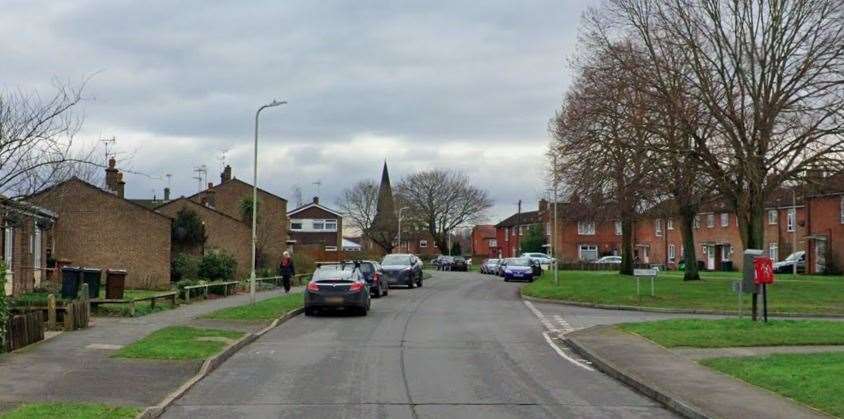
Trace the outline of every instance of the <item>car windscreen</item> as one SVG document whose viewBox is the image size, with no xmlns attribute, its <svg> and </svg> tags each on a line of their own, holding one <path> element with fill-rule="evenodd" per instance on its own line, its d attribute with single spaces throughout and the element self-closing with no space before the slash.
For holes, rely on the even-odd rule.
<svg viewBox="0 0 844 419">
<path fill-rule="evenodd" d="M 382 265 L 410 265 L 410 259 L 408 256 L 398 255 L 386 255 L 382 262 Z"/>
<path fill-rule="evenodd" d="M 373 272 L 374 269 L 372 264 L 364 262 L 365 263 L 361 263 L 360 267 L 361 272 L 368 274 L 372 272 Z"/>
<path fill-rule="evenodd" d="M 784 260 L 789 261 L 795 261 L 799 260 L 802 257 L 803 253 L 804 252 L 796 252 L 791 254 Z"/>
<path fill-rule="evenodd" d="M 509 259 L 506 261 L 508 266 L 530 266 L 530 260 L 527 258 L 512 258 L 514 259 Z"/>
</svg>

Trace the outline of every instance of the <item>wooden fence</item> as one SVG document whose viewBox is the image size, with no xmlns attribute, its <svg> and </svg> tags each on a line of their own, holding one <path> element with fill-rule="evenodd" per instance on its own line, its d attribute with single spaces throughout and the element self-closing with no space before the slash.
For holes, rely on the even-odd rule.
<svg viewBox="0 0 844 419">
<path fill-rule="evenodd" d="M 7 321 L 5 327 L 8 332 L 5 351 L 12 351 L 26 346 L 44 339 L 44 334 L 43 315 L 39 310 L 18 315 L 11 316 Z"/>
</svg>

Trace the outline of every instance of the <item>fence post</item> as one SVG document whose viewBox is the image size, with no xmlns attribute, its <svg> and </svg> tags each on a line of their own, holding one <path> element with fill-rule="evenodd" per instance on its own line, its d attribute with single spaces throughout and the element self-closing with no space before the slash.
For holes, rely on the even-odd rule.
<svg viewBox="0 0 844 419">
<path fill-rule="evenodd" d="M 49 294 L 47 299 L 48 305 L 47 309 L 48 313 L 48 330 L 56 330 L 57 325 L 56 324 L 57 317 L 56 312 L 56 299 L 55 294 Z"/>
</svg>

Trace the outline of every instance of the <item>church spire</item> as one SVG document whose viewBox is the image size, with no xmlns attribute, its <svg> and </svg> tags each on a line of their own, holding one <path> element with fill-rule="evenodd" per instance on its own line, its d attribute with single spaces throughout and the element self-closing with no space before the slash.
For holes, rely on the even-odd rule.
<svg viewBox="0 0 844 419">
<path fill-rule="evenodd" d="M 378 200 L 376 206 L 376 213 L 373 222 L 372 230 L 370 234 L 370 238 L 383 249 L 384 253 L 390 253 L 393 247 L 395 238 L 397 234 L 398 222 L 396 214 L 395 204 L 392 191 L 386 159 L 382 171 L 381 181 L 378 193 Z"/>
</svg>

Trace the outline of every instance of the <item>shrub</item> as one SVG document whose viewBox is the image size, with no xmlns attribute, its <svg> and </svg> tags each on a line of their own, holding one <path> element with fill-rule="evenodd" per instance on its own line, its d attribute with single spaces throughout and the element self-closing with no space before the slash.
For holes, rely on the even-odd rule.
<svg viewBox="0 0 844 419">
<path fill-rule="evenodd" d="M 198 277 L 209 280 L 233 280 L 237 264 L 232 256 L 224 252 L 213 252 L 203 256 L 199 264 L 198 271 Z"/>
<path fill-rule="evenodd" d="M 294 253 L 292 257 L 295 269 L 297 274 L 310 273 L 314 272 L 315 266 L 315 261 L 313 257 L 303 252 L 304 253 Z M 275 268 L 276 273 L 278 270 L 278 265 Z"/>
<path fill-rule="evenodd" d="M 201 258 L 184 253 L 180 253 L 175 256 L 172 262 L 171 271 L 171 276 L 173 281 L 178 281 L 197 278 L 200 264 Z"/>
</svg>

